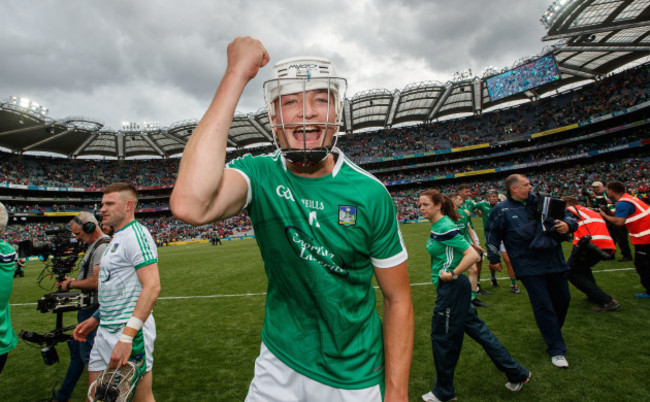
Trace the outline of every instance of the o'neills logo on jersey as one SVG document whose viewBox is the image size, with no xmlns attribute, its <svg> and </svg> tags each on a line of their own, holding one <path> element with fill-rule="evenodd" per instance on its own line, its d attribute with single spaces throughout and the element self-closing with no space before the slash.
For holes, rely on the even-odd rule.
<svg viewBox="0 0 650 402">
<path fill-rule="evenodd" d="M 345 276 L 349 274 L 345 268 L 345 262 L 331 252 L 325 247 L 317 243 L 317 241 L 301 230 L 292 226 L 286 226 L 285 231 L 287 239 L 300 258 L 306 261 L 315 262 L 332 273 Z"/>
<path fill-rule="evenodd" d="M 301 199 L 301 201 L 305 207 L 312 209 L 320 210 L 324 210 L 324 205 L 322 201 L 305 199 Z"/>
</svg>

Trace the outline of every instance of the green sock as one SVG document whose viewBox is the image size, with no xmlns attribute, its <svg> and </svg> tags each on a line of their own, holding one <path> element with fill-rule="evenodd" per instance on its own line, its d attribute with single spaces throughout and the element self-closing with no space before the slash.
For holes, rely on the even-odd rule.
<svg viewBox="0 0 650 402">
<path fill-rule="evenodd" d="M 496 273 L 491 273 L 491 278 L 494 278 L 492 279 L 496 278 Z"/>
<path fill-rule="evenodd" d="M 511 282 L 511 286 L 515 286 L 516 284 L 516 279 L 511 279 L 510 282 Z"/>
<path fill-rule="evenodd" d="M 477 293 L 474 289 L 472 292 L 471 290 L 471 300 L 472 300 L 476 299 L 477 295 Z"/>
</svg>

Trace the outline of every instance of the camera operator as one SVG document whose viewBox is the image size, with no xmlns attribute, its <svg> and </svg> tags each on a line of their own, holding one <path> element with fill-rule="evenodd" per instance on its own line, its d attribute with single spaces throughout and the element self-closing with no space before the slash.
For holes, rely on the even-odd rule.
<svg viewBox="0 0 650 402">
<path fill-rule="evenodd" d="M 628 240 L 628 232 L 624 226 L 617 226 L 606 220 L 607 228 L 616 246 L 617 243 L 621 251 L 621 255 L 620 262 L 625 262 L 632 261 L 632 255 Z M 594 195 L 594 198 L 590 200 L 590 204 L 588 206 L 597 210 L 601 210 L 605 211 L 605 207 L 608 211 L 609 205 L 614 204 L 614 203 L 608 195 L 608 191 L 601 181 L 596 181 L 591 184 L 591 189 Z"/>
<path fill-rule="evenodd" d="M 18 338 L 12 328 L 10 313 L 9 298 L 12 290 L 14 274 L 15 261 L 17 257 L 15 249 L 5 241 L 0 239 L 0 373 L 1 373 L 7 360 L 8 353 L 17 345 Z M 0 237 L 4 234 L 6 226 L 8 222 L 8 214 L 6 209 L 2 203 L 0 203 Z"/>
<path fill-rule="evenodd" d="M 645 293 L 638 293 L 633 295 L 636 297 L 650 299 L 650 252 L 650 207 L 638 198 L 632 196 L 626 192 L 625 185 L 619 181 L 612 181 L 607 184 L 608 192 L 612 200 L 616 201 L 616 206 L 615 215 L 611 216 L 601 211 L 600 214 L 607 222 L 617 226 L 621 226 L 625 225 L 630 234 L 631 241 L 634 246 L 635 251 L 634 258 L 634 264 L 642 285 L 645 289 Z"/>
<path fill-rule="evenodd" d="M 590 195 L 593 196 L 588 199 L 590 203 L 588 206 L 592 208 L 597 208 L 601 206 L 606 206 L 612 202 L 607 193 L 606 188 L 601 181 L 595 181 L 591 184 Z"/>
<path fill-rule="evenodd" d="M 568 261 L 570 268 L 568 279 L 573 285 L 587 296 L 587 300 L 598 305 L 592 308 L 593 311 L 613 311 L 619 308 L 620 304 L 611 296 L 606 293 L 598 286 L 590 269 L 600 261 L 609 258 L 615 251 L 615 245 L 607 229 L 606 223 L 596 211 L 577 204 L 575 197 L 566 196 L 561 198 L 566 202 L 567 210 L 575 215 L 578 222 L 578 228 L 574 233 L 573 248 Z"/>
<path fill-rule="evenodd" d="M 507 200 L 496 204 L 489 216 L 486 228 L 488 232 L 487 244 L 490 269 L 501 270 L 500 243 L 503 242 L 508 253 L 515 273 L 526 289 L 538 327 L 547 345 L 547 351 L 551 357 L 552 364 L 561 368 L 568 368 L 569 364 L 565 358 L 566 346 L 561 330 L 569 307 L 570 295 L 566 273 L 569 269 L 564 259 L 560 242 L 566 238 L 566 234 L 577 230 L 577 224 L 571 214 L 562 209 L 562 219 L 545 218 L 542 226 L 538 204 L 540 197 L 531 193 L 532 185 L 525 175 L 513 174 L 506 178 L 505 185 Z"/>
<path fill-rule="evenodd" d="M 14 278 L 17 277 L 24 277 L 24 273 L 25 261 L 23 258 L 20 258 L 15 261 L 15 269 Z"/>
<path fill-rule="evenodd" d="M 93 214 L 88 212 L 81 212 L 70 221 L 70 228 L 74 236 L 78 241 L 89 245 L 78 274 L 75 279 L 66 276 L 64 281 L 56 283 L 64 292 L 73 289 L 80 289 L 83 293 L 90 294 L 94 304 L 77 312 L 78 324 L 91 317 L 98 307 L 96 303 L 100 260 L 110 240 L 109 236 L 105 235 Z M 78 380 L 88 362 L 96 331 L 96 329 L 86 336 L 86 342 L 79 342 L 75 340 L 69 340 L 68 344 L 70 351 L 70 362 L 66 376 L 60 388 L 53 397 L 55 401 L 67 401 L 71 396 Z"/>
</svg>

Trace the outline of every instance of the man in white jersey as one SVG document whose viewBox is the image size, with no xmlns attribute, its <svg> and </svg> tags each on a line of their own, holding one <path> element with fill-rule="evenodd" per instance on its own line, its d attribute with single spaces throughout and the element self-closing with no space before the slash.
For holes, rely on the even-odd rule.
<svg viewBox="0 0 650 402">
<path fill-rule="evenodd" d="M 142 363 L 140 367 L 141 377 L 136 388 L 134 401 L 153 401 L 152 384 L 153 345 L 156 335 L 155 322 L 151 313 L 160 291 L 160 284 L 157 260 L 157 251 L 155 243 L 148 230 L 135 220 L 134 214 L 138 199 L 136 190 L 130 183 L 113 183 L 106 188 L 102 200 L 102 224 L 114 227 L 115 233 L 101 259 L 98 288 L 99 302 L 99 319 L 94 316 L 79 324 L 72 333 L 76 340 L 84 341 L 87 334 L 99 325 L 89 363 L 89 383 L 92 384 L 106 367 L 115 368 L 124 365 L 132 358 Z"/>
<path fill-rule="evenodd" d="M 312 57 L 288 59 L 277 63 L 264 87 L 270 122 L 278 150 L 272 154 L 255 157 L 248 155 L 230 162 L 224 170 L 229 129 L 238 100 L 246 85 L 270 59 L 260 41 L 247 37 L 235 39 L 228 47 L 228 66 L 213 101 L 186 146 L 170 202 L 173 214 L 194 226 L 229 218 L 246 209 L 253 224 L 268 280 L 261 350 L 246 401 L 382 401 L 407 401 L 414 326 L 410 287 L 406 263 L 407 255 L 401 236 L 392 199 L 382 183 L 349 161 L 334 144 L 340 126 L 346 81 L 336 76 L 329 60 Z M 384 318 L 383 327 L 375 306 L 375 292 L 371 284 L 374 273 L 384 298 Z"/>
</svg>

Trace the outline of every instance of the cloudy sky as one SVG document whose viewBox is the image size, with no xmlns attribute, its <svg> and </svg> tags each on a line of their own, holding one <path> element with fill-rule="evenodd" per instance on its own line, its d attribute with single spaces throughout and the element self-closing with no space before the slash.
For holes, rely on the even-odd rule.
<svg viewBox="0 0 650 402">
<path fill-rule="evenodd" d="M 408 84 L 421 81 L 449 81 L 455 72 L 470 68 L 477 76 L 486 66 L 509 67 L 519 58 L 537 56 L 548 43 L 540 41 L 546 32 L 539 20 L 552 0 L 401 0 L 258 1 L 218 0 L 119 0 L 105 1 L 5 0 L 0 3 L 0 101 L 15 96 L 25 97 L 50 109 L 49 116 L 55 119 L 79 115 L 102 121 L 109 127 L 120 130 L 122 121 L 159 121 L 162 128 L 186 119 L 200 118 L 210 102 L 226 66 L 226 46 L 236 36 L 250 36 L 260 39 L 270 53 L 272 64 L 284 58 L 301 55 L 318 55 L 332 59 L 339 73 L 349 79 L 348 97 L 369 89 L 401 89 Z M 270 72 L 268 66 L 251 82 L 239 103 L 237 110 L 244 113 L 254 112 L 263 106 L 261 85 Z"/>
</svg>

